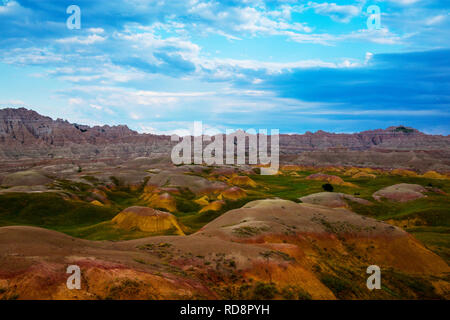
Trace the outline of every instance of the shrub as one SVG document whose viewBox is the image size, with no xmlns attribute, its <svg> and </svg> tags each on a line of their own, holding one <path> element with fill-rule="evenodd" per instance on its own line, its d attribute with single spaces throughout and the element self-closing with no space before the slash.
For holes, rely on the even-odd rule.
<svg viewBox="0 0 450 320">
<path fill-rule="evenodd" d="M 324 274 L 321 278 L 321 282 L 326 286 L 334 293 L 336 297 L 340 299 L 344 299 L 348 298 L 348 295 L 353 292 L 351 284 L 348 281 L 329 274 Z"/>
<path fill-rule="evenodd" d="M 305 291 L 301 288 L 294 286 L 287 286 L 282 289 L 281 294 L 285 300 L 295 300 L 297 299 L 300 300 L 311 300 L 312 298 L 310 294 Z"/>
<path fill-rule="evenodd" d="M 324 191 L 329 192 L 333 192 L 334 188 L 331 184 L 327 183 L 325 184 L 323 184 L 322 187 Z"/>
<path fill-rule="evenodd" d="M 412 129 L 407 128 L 403 126 L 399 126 L 401 127 L 397 127 L 395 130 L 395 132 L 411 133 L 415 131 Z"/>
<path fill-rule="evenodd" d="M 186 213 L 189 212 L 197 212 L 201 207 L 196 203 L 189 200 L 185 200 L 180 198 L 176 198 L 176 206 L 178 211 Z"/>
<path fill-rule="evenodd" d="M 273 299 L 277 293 L 278 293 L 275 285 L 271 283 L 266 283 L 258 282 L 255 286 L 253 292 L 253 299 L 258 300 L 262 300 Z"/>
</svg>

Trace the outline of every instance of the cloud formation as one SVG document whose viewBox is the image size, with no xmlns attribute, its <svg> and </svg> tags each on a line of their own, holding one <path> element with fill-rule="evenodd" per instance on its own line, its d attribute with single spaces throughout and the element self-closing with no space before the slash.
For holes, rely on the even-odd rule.
<svg viewBox="0 0 450 320">
<path fill-rule="evenodd" d="M 81 9 L 82 27 L 79 31 L 66 28 L 66 8 L 75 2 L 66 0 L 56 1 L 12 0 L 0 6 L 0 67 L 14 66 L 23 71 L 23 87 L 39 86 L 41 93 L 49 96 L 45 110 L 53 110 L 58 115 L 95 122 L 128 123 L 140 130 L 166 131 L 189 120 L 202 120 L 216 126 L 275 126 L 286 132 L 322 129 L 348 131 L 388 126 L 381 123 L 393 121 L 422 128 L 430 127 L 435 121 L 448 132 L 449 53 L 447 40 L 450 35 L 449 5 L 430 1 L 408 0 L 374 1 L 381 9 L 381 30 L 368 30 L 366 24 L 368 2 L 361 0 L 335 2 L 274 0 L 237 0 L 225 1 L 205 0 L 171 1 L 159 0 L 75 1 Z M 6 79 L 12 75 L 4 73 L 0 91 L 2 101 L 17 101 L 38 108 L 43 98 L 16 91 Z"/>
</svg>

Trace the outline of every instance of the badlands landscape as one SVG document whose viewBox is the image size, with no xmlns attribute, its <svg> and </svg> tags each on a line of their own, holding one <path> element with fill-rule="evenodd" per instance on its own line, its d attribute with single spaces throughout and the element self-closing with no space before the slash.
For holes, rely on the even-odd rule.
<svg viewBox="0 0 450 320">
<path fill-rule="evenodd" d="M 170 137 L 136 133 L 125 126 L 91 127 L 45 117 L 30 109 L 0 109 L 0 299 L 353 299 L 450 299 L 450 137 L 425 134 L 412 128 L 400 126 L 352 134 L 336 134 L 324 132 L 280 136 L 280 169 L 276 175 L 260 176 L 260 167 L 247 165 L 173 165 L 170 159 L 172 144 Z M 81 290 L 69 290 L 66 285 L 68 265 L 79 265 L 82 273 Z M 368 290 L 366 268 L 375 264 L 381 268 L 381 289 Z"/>
</svg>

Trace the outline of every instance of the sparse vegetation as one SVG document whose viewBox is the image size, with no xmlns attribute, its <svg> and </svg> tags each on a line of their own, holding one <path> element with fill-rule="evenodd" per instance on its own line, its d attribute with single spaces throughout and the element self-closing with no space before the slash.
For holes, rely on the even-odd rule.
<svg viewBox="0 0 450 320">
<path fill-rule="evenodd" d="M 265 231 L 268 229 L 264 228 L 253 227 L 247 226 L 242 226 L 244 227 L 240 227 L 233 230 L 234 231 L 232 232 L 241 237 L 248 237 L 260 234 L 260 233 Z"/>
<path fill-rule="evenodd" d="M 85 202 L 68 200 L 64 199 L 61 195 L 54 193 L 31 193 L 27 194 L 21 193 L 0 194 L 0 225 L 31 225 L 55 229 L 79 226 L 89 226 L 103 221 L 112 219 L 117 212 L 112 208 L 95 206 Z"/>
<path fill-rule="evenodd" d="M 255 300 L 266 300 L 273 299 L 278 292 L 277 288 L 274 283 L 269 283 L 257 282 L 253 290 L 253 297 L 251 297 Z"/>
<path fill-rule="evenodd" d="M 322 274 L 321 279 L 322 283 L 326 286 L 335 294 L 337 298 L 342 299 L 350 298 L 353 291 L 352 288 L 353 287 L 352 283 L 345 279 L 340 278 L 330 274 Z"/>
<path fill-rule="evenodd" d="M 407 128 L 403 126 L 399 126 L 401 127 L 397 127 L 394 131 L 396 132 L 411 133 L 415 131 L 412 129 Z"/>
<path fill-rule="evenodd" d="M 287 286 L 282 289 L 280 293 L 283 298 L 287 300 L 310 300 L 312 299 L 311 295 L 301 288 L 300 288 L 296 286 Z"/>
<path fill-rule="evenodd" d="M 388 174 L 379 174 L 376 179 L 354 179 L 336 172 L 331 172 L 349 182 L 358 184 L 358 188 L 347 185 L 334 185 L 304 178 L 315 172 L 299 171 L 294 175 L 282 175 L 272 176 L 250 175 L 259 187 L 246 189 L 247 197 L 236 201 L 226 200 L 220 210 L 198 213 L 203 206 L 193 201 L 200 197 L 187 188 L 180 188 L 171 195 L 176 201 L 176 218 L 188 228 L 187 234 L 195 232 L 227 211 L 240 208 L 252 200 L 278 198 L 299 202 L 299 197 L 324 191 L 352 194 L 372 202 L 372 206 L 348 201 L 351 210 L 361 215 L 396 223 L 425 244 L 427 248 L 440 255 L 448 264 L 450 257 L 450 202 L 448 195 L 450 188 L 450 181 L 415 177 L 392 176 Z M 140 198 L 146 183 L 131 187 L 117 177 L 110 177 L 112 183 L 104 184 L 86 169 L 86 174 L 81 182 L 61 179 L 55 181 L 51 186 L 59 192 L 27 193 L 8 193 L 0 195 L 0 225 L 31 225 L 57 230 L 76 237 L 92 240 L 127 240 L 156 235 L 135 230 L 123 230 L 116 228 L 111 219 L 124 208 L 135 205 L 145 205 Z M 295 299 L 307 300 L 313 297 L 298 285 L 280 282 L 276 264 L 294 266 L 298 255 L 281 249 L 289 254 L 274 249 L 263 252 L 258 277 L 248 282 L 243 281 L 239 268 L 243 262 L 222 254 L 216 255 L 183 253 L 182 259 L 197 262 L 192 267 L 183 269 L 173 263 L 178 253 L 178 248 L 166 242 L 140 246 L 142 258 L 129 258 L 142 269 L 150 267 L 161 268 L 155 274 L 171 273 L 178 276 L 198 277 L 198 270 L 208 270 L 204 277 L 205 283 L 223 284 L 228 281 L 233 285 L 221 285 L 216 289 L 221 297 L 252 299 Z M 397 271 L 383 272 L 382 290 L 370 293 L 365 291 L 364 273 L 358 264 L 377 248 L 370 245 L 362 252 L 358 245 L 344 238 L 350 233 L 366 231 L 344 221 L 331 222 L 318 214 L 312 221 L 321 225 L 326 232 L 333 233 L 346 253 L 344 258 L 337 248 L 317 245 L 311 239 L 311 246 L 320 258 L 311 269 L 318 279 L 340 299 L 370 298 L 377 299 L 437 299 L 442 297 L 433 286 L 435 279 L 405 274 Z M 410 183 L 428 186 L 427 197 L 404 203 L 373 200 L 372 193 L 382 188 L 399 183 Z M 107 294 L 108 299 L 139 296 L 153 297 L 151 288 L 137 280 L 122 281 L 112 284 Z M 269 230 L 252 223 L 252 219 L 242 218 L 232 231 L 236 243 L 257 239 L 259 235 Z M 266 240 L 278 244 L 292 245 L 292 240 L 301 228 L 292 223 L 285 223 L 282 238 L 271 237 Z M 108 200 L 104 206 L 91 205 L 93 188 Z M 210 167 L 197 174 L 206 177 L 212 173 Z M 218 192 L 208 195 L 208 202 L 217 200 Z M 12 294 L 5 297 L 6 289 L 0 289 L 3 298 L 15 298 Z M 347 266 L 348 270 L 340 270 L 336 266 Z M 287 212 L 288 205 L 284 205 L 281 212 Z M 152 259 L 162 259 L 158 266 Z M 170 235 L 169 230 L 160 235 Z M 223 226 L 232 228 L 233 224 Z"/>
</svg>

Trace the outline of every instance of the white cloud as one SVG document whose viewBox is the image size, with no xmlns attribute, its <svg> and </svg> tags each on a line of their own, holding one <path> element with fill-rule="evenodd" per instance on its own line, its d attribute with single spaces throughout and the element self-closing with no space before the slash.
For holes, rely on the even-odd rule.
<svg viewBox="0 0 450 320">
<path fill-rule="evenodd" d="M 423 1 L 421 0 L 386 0 L 392 3 L 401 5 L 406 6 L 417 3 Z"/>
<path fill-rule="evenodd" d="M 59 63 L 64 61 L 64 56 L 61 54 L 55 53 L 46 48 L 16 48 L 12 49 L 7 49 L 1 50 L 0 60 L 5 63 L 9 64 L 28 65 L 48 64 Z"/>
<path fill-rule="evenodd" d="M 57 43 L 68 44 L 79 44 L 88 45 L 93 44 L 98 42 L 102 42 L 106 40 L 106 37 L 103 37 L 96 34 L 95 34 L 84 37 L 80 37 L 74 36 L 76 37 L 70 37 L 56 40 Z"/>
<path fill-rule="evenodd" d="M 364 65 L 365 64 L 366 64 L 370 62 L 370 61 L 373 57 L 373 53 L 369 52 L 366 52 L 365 57 Z"/>
<path fill-rule="evenodd" d="M 150 134 L 170 136 L 175 135 L 180 136 L 178 137 L 188 136 L 192 134 L 192 130 L 186 128 L 166 129 L 167 130 L 162 129 L 158 129 L 154 127 L 147 124 L 141 124 L 139 127 L 138 131 L 142 133 L 146 133 Z M 170 127 L 174 125 L 173 122 L 160 122 L 155 125 L 161 128 L 165 128 Z M 187 123 L 181 123 L 179 124 L 180 126 L 189 127 L 190 123 L 186 122 Z"/>
<path fill-rule="evenodd" d="M 10 1 L 5 4 L 6 5 L 0 6 L 0 15 L 1 15 L 11 14 L 23 9 L 18 2 L 14 1 Z"/>
<path fill-rule="evenodd" d="M 308 2 L 307 6 L 314 9 L 315 13 L 330 16 L 333 20 L 346 23 L 350 22 L 351 19 L 361 13 L 361 7 L 352 5 L 338 5 L 334 3 L 330 3 L 324 2 L 325 3 Z"/>
<path fill-rule="evenodd" d="M 391 32 L 386 28 L 382 28 L 377 30 L 362 29 L 346 34 L 340 34 L 336 35 L 324 33 L 320 34 L 291 34 L 292 40 L 301 43 L 316 43 L 326 45 L 333 46 L 340 42 L 362 40 L 380 44 L 393 45 L 402 43 L 402 41 L 412 35 L 408 34 L 401 36 Z"/>
<path fill-rule="evenodd" d="M 90 108 L 91 107 L 97 110 L 103 110 L 103 107 L 95 104 L 90 104 Z"/>
<path fill-rule="evenodd" d="M 88 31 L 88 32 L 96 34 L 100 33 L 104 33 L 106 31 L 102 28 L 91 28 L 87 29 Z"/>
<path fill-rule="evenodd" d="M 82 105 L 84 102 L 84 100 L 80 98 L 69 98 L 68 102 L 70 106 L 78 105 Z"/>
<path fill-rule="evenodd" d="M 425 21 L 425 24 L 428 26 L 435 25 L 443 22 L 447 17 L 444 15 L 440 14 L 429 18 Z"/>
</svg>

